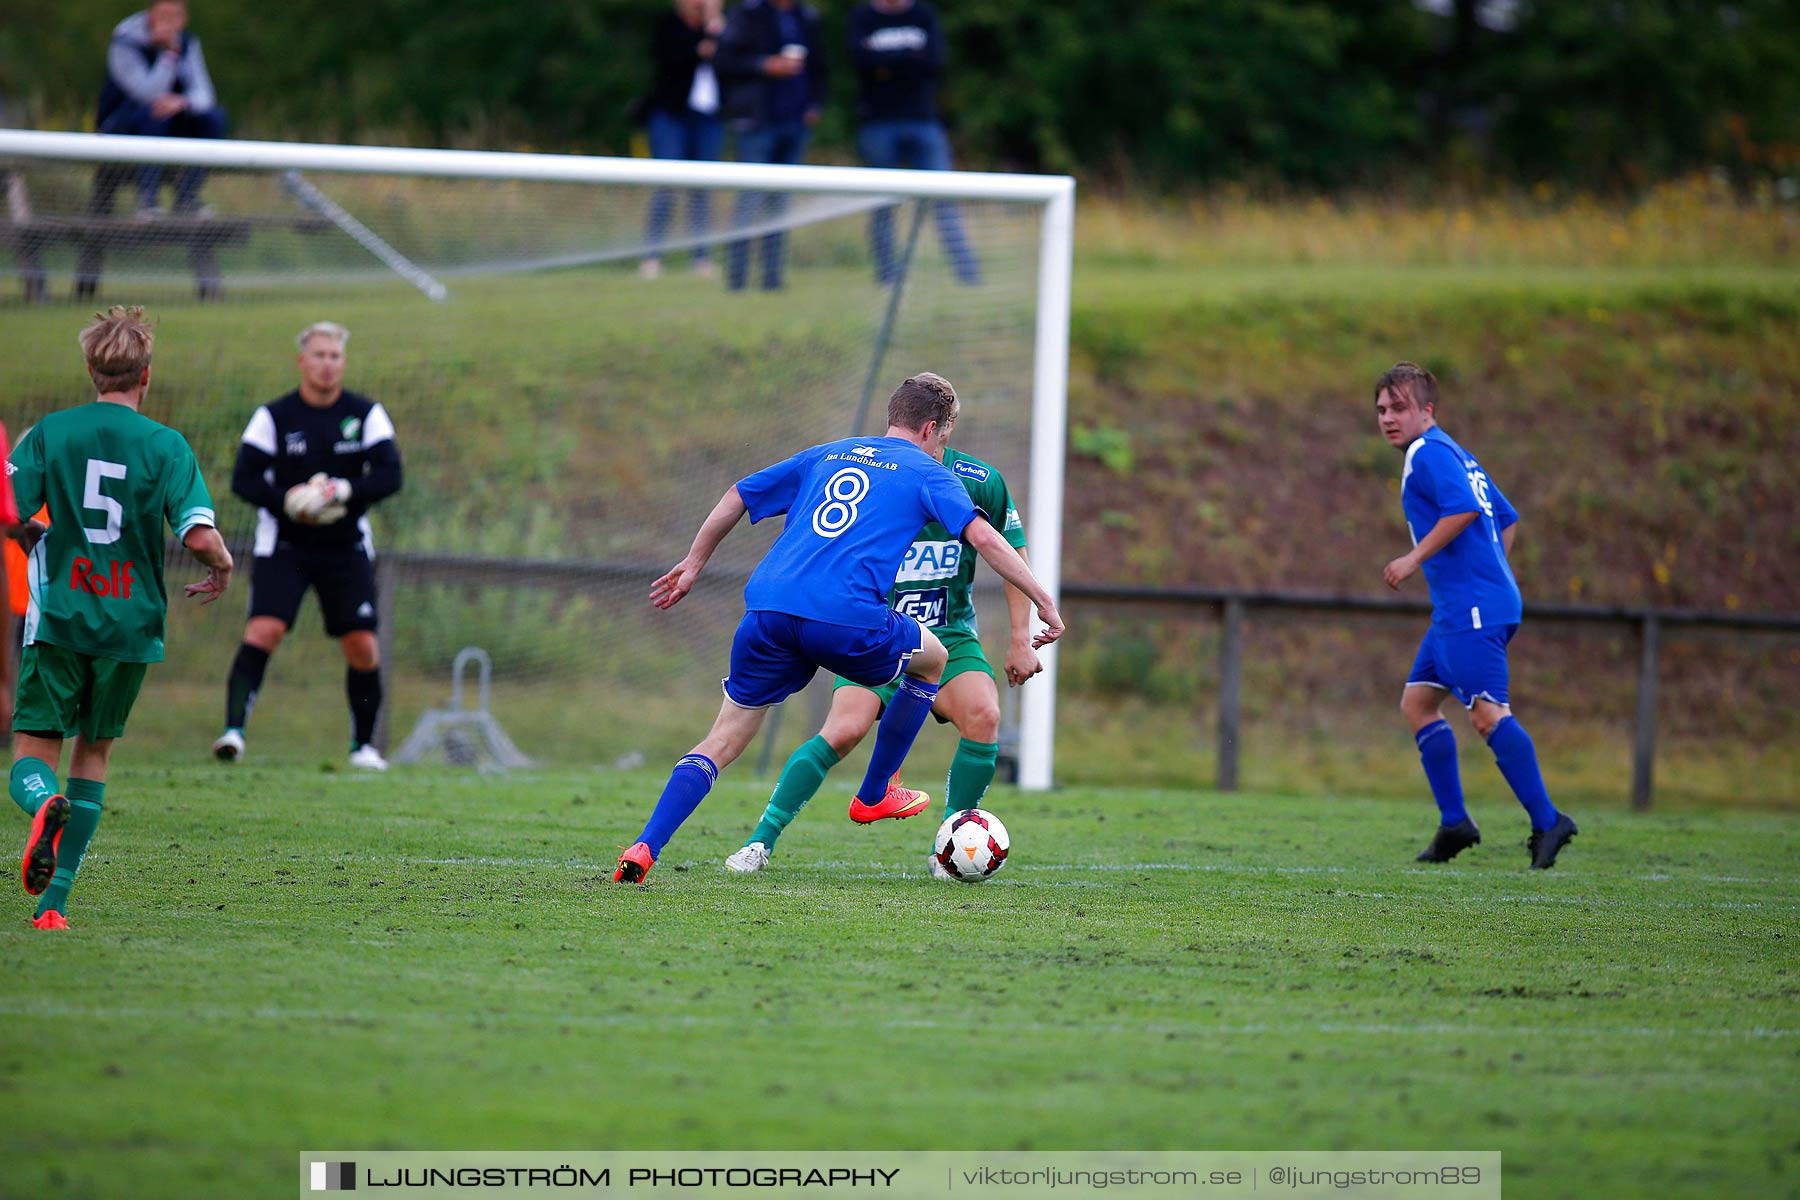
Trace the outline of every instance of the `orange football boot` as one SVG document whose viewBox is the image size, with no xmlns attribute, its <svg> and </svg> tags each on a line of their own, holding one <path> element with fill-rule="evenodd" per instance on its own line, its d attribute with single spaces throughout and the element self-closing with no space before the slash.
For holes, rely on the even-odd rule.
<svg viewBox="0 0 1800 1200">
<path fill-rule="evenodd" d="M 853 798 L 849 806 L 848 815 L 852 821 L 865 824 L 884 819 L 903 819 L 919 813 L 930 804 L 931 798 L 927 793 L 902 787 L 897 773 L 890 779 L 884 798 L 876 805 L 867 805 L 858 796 Z"/>
<path fill-rule="evenodd" d="M 635 883 L 643 881 L 655 863 L 655 859 L 646 843 L 641 841 L 634 844 L 621 855 L 613 878 L 615 882 Z"/>
<path fill-rule="evenodd" d="M 40 895 L 47 889 L 55 870 L 57 850 L 71 811 L 69 801 L 59 793 L 47 799 L 34 816 L 22 862 L 21 872 L 24 889 L 30 895 Z"/>
</svg>

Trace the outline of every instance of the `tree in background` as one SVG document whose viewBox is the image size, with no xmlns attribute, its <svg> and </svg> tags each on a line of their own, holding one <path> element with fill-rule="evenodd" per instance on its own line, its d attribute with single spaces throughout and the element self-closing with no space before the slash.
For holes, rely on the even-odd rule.
<svg viewBox="0 0 1800 1200">
<path fill-rule="evenodd" d="M 940 5 L 953 65 L 942 98 L 962 159 L 973 166 L 1057 170 L 1166 187 L 1235 179 L 1317 187 L 1368 182 L 1403 164 L 1476 164 L 1484 173 L 1613 189 L 1720 164 L 1745 177 L 1800 171 L 1800 7 L 1791 0 L 1652 0 L 1616 5 L 1559 4 L 1536 0 L 1149 0 L 1132 10 L 1101 0 L 958 0 Z M 208 62 L 222 93 L 231 95 L 242 135 L 626 153 L 631 143 L 627 109 L 649 79 L 640 30 L 666 0 L 577 0 L 504 8 L 483 0 L 368 0 L 356 5 L 194 0 L 208 32 Z M 107 33 L 134 0 L 11 0 L 0 8 L 0 100 L 13 123 L 79 124 L 98 94 Z M 851 161 L 848 76 L 817 136 L 825 156 Z M 840 45 L 848 5 L 824 6 L 831 44 Z"/>
<path fill-rule="evenodd" d="M 1495 148 L 1500 166 L 1529 178 L 1554 177 L 1603 186 L 1641 183 L 1716 163 L 1744 172 L 1800 169 L 1800 7 L 1787 0 L 1746 0 L 1741 4 L 1668 2 L 1609 5 L 1539 3 L 1524 11 L 1515 31 L 1494 43 L 1492 55 L 1472 66 L 1470 87 L 1496 109 Z"/>
</svg>

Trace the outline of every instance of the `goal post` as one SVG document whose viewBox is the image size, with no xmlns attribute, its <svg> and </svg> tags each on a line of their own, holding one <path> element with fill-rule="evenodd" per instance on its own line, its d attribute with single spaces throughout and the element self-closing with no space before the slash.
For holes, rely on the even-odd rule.
<svg viewBox="0 0 1800 1200">
<path fill-rule="evenodd" d="M 582 452 L 569 428 L 624 390 L 606 382 L 616 366 L 636 397 L 680 407 L 695 390 L 762 392 L 798 401 L 767 460 L 807 442 L 859 432 L 812 422 L 819 412 L 839 413 L 880 359 L 834 343 L 809 362 L 834 318 L 886 349 L 885 296 L 868 285 L 862 233 L 870 212 L 906 202 L 959 205 L 993 264 L 975 286 L 957 287 L 936 246 L 923 250 L 897 306 L 904 329 L 879 376 L 884 384 L 911 370 L 942 370 L 970 400 L 971 452 L 997 462 L 1022 494 L 1032 568 L 1053 594 L 1059 594 L 1074 187 L 1069 177 L 726 163 L 243 141 L 168 139 L 0 130 L 0 169 L 21 201 L 0 214 L 0 247 L 10 252 L 28 299 L 59 299 L 65 279 L 81 302 L 143 302 L 197 282 L 214 337 L 255 337 L 289 311 L 334 312 L 350 295 L 386 327 L 430 328 L 434 309 L 460 310 L 484 333 L 520 320 L 519 365 L 502 373 L 510 386 L 570 392 L 532 403 L 536 427 L 483 430 L 570 457 L 570 469 L 600 470 L 614 459 Z M 659 452 L 706 496 L 697 513 L 671 513 L 656 546 L 578 527 L 574 485 L 530 481 L 544 500 L 554 558 L 598 558 L 591 546 L 617 542 L 622 556 L 642 564 L 679 555 L 704 509 L 735 476 L 761 465 L 764 448 L 745 434 L 728 445 Z M 788 271 L 807 276 L 790 319 L 776 297 L 723 299 L 723 288 L 679 281 L 680 293 L 629 292 L 632 268 L 647 255 L 708 247 L 716 257 L 779 229 L 793 239 Z M 225 490 L 235 426 L 276 386 L 235 367 L 245 353 L 183 344 L 218 361 L 212 376 L 184 372 L 171 408 L 149 410 L 187 432 L 203 422 L 213 433 L 201 458 L 216 491 Z M 84 314 L 38 304 L 0 340 L 0 353 L 16 358 L 2 414 L 16 433 L 35 415 L 24 406 L 59 407 L 74 399 L 61 328 Z M 111 168 L 126 183 L 143 167 L 212 171 L 217 212 L 140 221 L 92 210 L 82 173 Z M 431 387 L 408 404 L 390 402 L 408 463 L 449 476 L 488 468 L 487 444 L 453 439 L 430 423 Z M 593 306 L 566 319 L 598 329 L 611 312 L 675 326 L 625 348 L 593 349 L 573 330 L 525 320 L 536 293 L 516 287 L 525 277 Z M 1020 692 L 1020 785 L 1048 788 L 1054 759 L 1056 647 L 1048 647 L 1044 674 Z M 657 243 L 636 233 L 659 188 L 714 196 L 712 224 L 696 233 L 676 221 Z M 323 220 L 324 204 L 301 205 L 281 183 L 301 171 L 346 219 Z M 408 510 L 426 523 L 477 492 L 440 479 L 435 506 Z M 679 323 L 705 307 L 706 358 L 685 352 Z M 402 263 L 447 292 L 436 306 L 394 276 Z M 792 196 L 790 207 L 742 220 L 744 195 Z M 1029 410 L 1010 423 L 997 419 L 1014 374 Z M 109 273 L 83 292 L 83 256 L 104 247 Z M 537 380 L 536 362 L 580 359 L 570 380 Z M 417 355 L 448 355 L 472 343 L 462 326 Z M 365 389 L 392 391 L 408 373 L 394 365 Z M 782 377 L 750 385 L 759 349 Z M 474 537 L 485 523 L 473 507 L 450 537 Z M 358 358 L 369 340 L 352 340 L 348 386 L 358 388 Z M 740 322 L 743 337 L 769 332 L 769 345 L 731 342 Z M 726 196 L 739 197 L 734 223 L 723 220 Z M 759 411 L 747 402 L 738 417 L 749 430 Z M 260 350 L 279 368 L 283 348 L 266 344 Z M 609 493 L 626 503 L 636 482 Z M 628 410 L 606 415 L 631 429 Z M 671 508 L 651 495 L 645 512 Z"/>
</svg>

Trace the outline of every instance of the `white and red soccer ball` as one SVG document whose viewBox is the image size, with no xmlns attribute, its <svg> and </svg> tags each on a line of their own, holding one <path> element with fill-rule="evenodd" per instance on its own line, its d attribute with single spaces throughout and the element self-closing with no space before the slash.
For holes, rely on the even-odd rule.
<svg viewBox="0 0 1800 1200">
<path fill-rule="evenodd" d="M 950 815 L 941 824 L 934 840 L 933 860 L 945 877 L 968 883 L 979 882 L 990 877 L 1002 868 L 1009 854 L 1010 840 L 1006 828 L 994 814 L 981 809 L 967 809 Z"/>
</svg>

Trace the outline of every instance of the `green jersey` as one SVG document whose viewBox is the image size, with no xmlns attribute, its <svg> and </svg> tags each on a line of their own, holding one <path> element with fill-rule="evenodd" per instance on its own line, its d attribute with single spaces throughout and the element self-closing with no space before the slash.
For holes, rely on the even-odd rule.
<svg viewBox="0 0 1800 1200">
<path fill-rule="evenodd" d="M 48 505 L 51 528 L 30 553 L 28 571 L 30 602 L 24 628 L 24 644 L 45 643 L 99 658 L 142 663 L 162 661 L 166 600 L 164 588 L 165 520 L 180 538 L 196 526 L 215 526 L 213 506 L 193 452 L 180 434 L 121 404 L 98 401 L 47 416 L 21 438 L 6 466 L 23 515 Z"/>
<path fill-rule="evenodd" d="M 969 544 L 936 522 L 925 525 L 908 550 L 888 598 L 891 607 L 931 628 L 950 628 L 976 635 L 978 631 L 972 595 L 972 584 L 978 555 Z M 942 462 L 962 482 L 982 516 L 1016 549 L 1024 549 L 1026 539 L 1020 518 L 1002 475 L 987 463 L 947 448 Z"/>
</svg>

